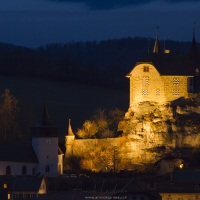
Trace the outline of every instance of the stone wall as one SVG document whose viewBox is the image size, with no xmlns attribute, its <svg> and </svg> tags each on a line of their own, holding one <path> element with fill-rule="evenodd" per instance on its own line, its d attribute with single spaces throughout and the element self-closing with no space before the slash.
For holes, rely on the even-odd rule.
<svg viewBox="0 0 200 200">
<path fill-rule="evenodd" d="M 162 76 L 162 79 L 164 83 L 164 90 L 166 98 L 166 101 L 172 101 L 181 97 L 188 98 L 188 77 L 186 76 Z"/>
<path fill-rule="evenodd" d="M 162 103 L 169 101 L 172 101 L 181 97 L 186 98 L 188 98 L 188 80 L 189 76 L 164 76 L 159 74 L 159 73 L 153 65 L 148 63 L 138 63 L 133 69 L 127 76 L 130 80 L 130 108 L 134 106 L 136 102 L 137 103 L 147 101 L 152 101 Z"/>
<path fill-rule="evenodd" d="M 68 169 L 73 168 L 70 164 L 69 159 L 71 157 L 77 158 L 76 160 L 81 169 L 96 171 L 119 171 L 125 169 L 134 169 L 143 170 L 145 169 L 167 155 L 171 154 L 178 148 L 200 148 L 200 135 L 199 114 L 193 115 L 196 117 L 191 119 L 190 112 L 199 111 L 198 107 L 188 106 L 189 103 L 186 99 L 186 104 L 185 108 L 177 106 L 176 109 L 169 103 L 161 105 L 160 103 L 154 102 L 147 102 L 139 103 L 133 108 L 129 109 L 124 118 L 119 124 L 119 130 L 123 132 L 123 136 L 117 138 L 97 139 L 75 139 L 74 136 L 66 136 L 66 151 L 65 158 L 66 162 L 65 165 Z"/>
</svg>

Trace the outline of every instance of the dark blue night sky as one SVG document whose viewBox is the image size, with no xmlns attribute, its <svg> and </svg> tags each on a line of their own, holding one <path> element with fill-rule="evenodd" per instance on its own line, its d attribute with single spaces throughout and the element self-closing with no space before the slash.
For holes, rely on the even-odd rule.
<svg viewBox="0 0 200 200">
<path fill-rule="evenodd" d="M 200 43 L 200 1 L 194 0 L 107 0 L 8 0 L 0 0 L 0 41 L 3 42 L 32 47 L 37 47 L 49 43 L 61 43 L 73 41 L 88 41 L 113 39 L 138 36 L 155 38 L 156 27 L 159 26 L 159 38 L 182 41 L 191 41 L 193 27 L 195 27 L 196 39 Z"/>
</svg>

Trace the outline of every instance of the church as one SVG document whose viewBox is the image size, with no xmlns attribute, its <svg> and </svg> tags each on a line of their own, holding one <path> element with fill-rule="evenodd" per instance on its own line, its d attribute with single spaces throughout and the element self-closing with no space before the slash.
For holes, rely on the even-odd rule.
<svg viewBox="0 0 200 200">
<path fill-rule="evenodd" d="M 25 144 L 20 144 L 8 143 L 0 145 L 0 175 L 31 175 L 33 176 L 38 175 L 42 175 L 46 177 L 55 177 L 63 173 L 63 157 L 64 155 L 58 145 L 58 131 L 57 127 L 53 125 L 49 117 L 47 107 L 45 103 L 42 114 L 42 117 L 38 124 L 31 128 L 32 139 L 31 143 Z"/>
</svg>

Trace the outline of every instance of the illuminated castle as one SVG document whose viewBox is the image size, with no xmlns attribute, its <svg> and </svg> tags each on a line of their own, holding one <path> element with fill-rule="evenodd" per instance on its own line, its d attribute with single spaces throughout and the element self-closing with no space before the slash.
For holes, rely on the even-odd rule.
<svg viewBox="0 0 200 200">
<path fill-rule="evenodd" d="M 185 98 L 189 97 L 190 93 L 195 93 L 199 92 L 199 82 L 198 84 L 199 71 L 198 52 L 195 37 L 193 33 L 192 46 L 190 56 L 181 56 L 177 54 L 170 53 L 170 50 L 165 50 L 164 53 L 160 52 L 158 37 L 157 35 L 154 47 L 153 54 L 148 54 L 148 56 L 142 60 L 144 62 L 138 62 L 127 76 L 130 80 L 130 108 L 134 106 L 135 103 L 147 101 L 151 101 L 161 103 L 172 101 L 181 97 Z"/>
<path fill-rule="evenodd" d="M 95 139 L 76 139 L 72 131 L 70 123 L 66 138 L 65 169 L 76 169 L 73 167 L 79 165 L 81 169 L 96 171 L 106 171 L 110 170 L 119 171 L 123 169 L 141 169 L 153 164 L 166 155 L 175 151 L 179 147 L 195 148 L 200 147 L 200 134 L 198 120 L 191 125 L 192 117 L 190 114 L 196 112 L 199 117 L 200 111 L 193 106 L 187 104 L 183 105 L 185 100 L 192 98 L 192 102 L 199 92 L 199 60 L 196 42 L 194 33 L 193 35 L 192 46 L 190 56 L 182 56 L 172 53 L 167 49 L 161 54 L 157 35 L 156 38 L 153 53 L 148 55 L 140 62 L 138 62 L 127 76 L 130 80 L 130 103 L 129 108 L 125 115 L 123 120 L 119 123 L 118 130 L 124 133 L 122 136 L 117 138 Z M 183 99 L 181 108 L 176 102 Z M 74 161 L 78 162 L 73 166 Z M 180 118 L 184 115 L 183 119 Z"/>
</svg>

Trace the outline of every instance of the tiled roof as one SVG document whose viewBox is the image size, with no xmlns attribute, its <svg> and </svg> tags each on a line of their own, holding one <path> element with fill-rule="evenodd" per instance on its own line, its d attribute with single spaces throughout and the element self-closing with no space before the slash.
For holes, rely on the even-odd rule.
<svg viewBox="0 0 200 200">
<path fill-rule="evenodd" d="M 38 192 L 42 182 L 43 178 L 42 176 L 0 176 L 0 185 L 2 189 L 3 184 L 5 184 L 6 183 L 8 187 L 8 190 L 18 192 L 22 191 L 27 192 Z"/>
<path fill-rule="evenodd" d="M 3 143 L 5 144 L 0 144 L 0 161 L 18 162 L 36 163 L 38 163 L 38 160 L 36 155 L 32 147 L 31 143 L 25 144 L 21 144 L 7 143 Z"/>
<path fill-rule="evenodd" d="M 196 67 L 200 67 L 200 65 L 197 63 L 200 63 L 199 61 L 195 62 L 195 63 L 186 55 L 175 54 L 171 53 L 167 54 L 161 53 L 156 53 L 154 54 L 149 54 L 143 58 L 141 60 L 139 63 L 147 62 L 148 63 L 152 63 L 156 68 L 161 75 L 175 75 L 192 76 L 194 75 L 195 69 Z"/>
</svg>

